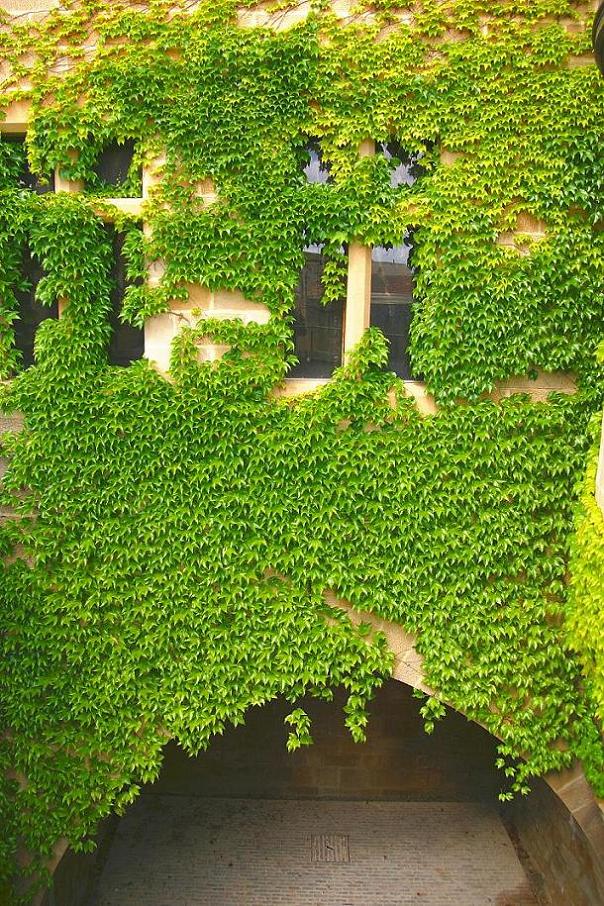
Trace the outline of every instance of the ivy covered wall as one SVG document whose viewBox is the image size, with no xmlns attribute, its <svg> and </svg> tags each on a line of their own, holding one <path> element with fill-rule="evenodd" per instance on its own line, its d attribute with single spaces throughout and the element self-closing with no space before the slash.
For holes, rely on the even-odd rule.
<svg viewBox="0 0 604 906">
<path fill-rule="evenodd" d="M 530 777 L 582 760 L 593 784 L 602 791 L 602 755 L 594 692 L 569 644 L 568 628 L 582 623 L 579 600 L 566 594 L 576 495 L 590 443 L 590 419 L 602 404 L 602 373 L 593 356 L 603 331 L 604 87 L 588 58 L 590 9 L 567 0 L 426 2 L 405 10 L 385 0 L 350 10 L 345 21 L 319 1 L 292 28 L 244 27 L 245 4 L 149 1 L 137 4 L 85 0 L 33 21 L 4 22 L 0 36 L 5 61 L 4 106 L 24 99 L 32 106 L 27 149 L 32 170 L 86 183 L 82 195 L 32 193 L 18 185 L 21 146 L 0 141 L 0 344 L 4 410 L 24 413 L 25 429 L 3 440 L 10 461 L 2 492 L 15 517 L 2 524 L 1 630 L 0 863 L 8 886 L 20 851 L 21 872 L 36 874 L 63 840 L 86 848 L 100 818 L 132 801 L 141 784 L 158 776 L 164 742 L 175 738 L 192 754 L 250 709 L 284 693 L 292 702 L 290 747 L 311 741 L 308 719 L 294 703 L 304 692 L 326 697 L 337 684 L 349 690 L 345 719 L 355 738 L 363 738 L 366 701 L 392 668 L 384 640 L 325 602 L 328 591 L 417 635 L 427 683 L 436 693 L 423 706 L 428 730 L 447 702 L 501 738 L 502 795 L 525 791 Z M 323 242 L 330 256 L 324 299 L 340 293 L 344 243 L 397 244 L 414 227 L 418 312 L 413 323 L 411 358 L 441 405 L 437 415 L 422 419 L 398 380 L 383 369 L 387 347 L 379 332 L 370 329 L 349 361 L 320 392 L 289 401 L 272 396 L 292 360 L 291 312 L 305 244 Z M 272 312 L 266 326 L 208 319 L 176 338 L 169 381 L 143 360 L 127 369 L 108 366 L 111 248 L 99 211 L 99 197 L 116 194 L 93 175 L 100 151 L 113 140 L 134 139 L 137 155 L 120 194 L 139 193 L 138 166 L 164 155 L 163 177 L 143 206 L 148 232 L 116 210 L 132 272 L 123 316 L 138 324 L 187 297 L 187 283 L 240 292 Z M 27 242 L 46 270 L 37 295 L 47 304 L 66 299 L 63 318 L 44 322 L 37 334 L 36 365 L 22 372 L 12 341 L 22 250 Z M 539 403 L 518 395 L 497 405 L 480 397 L 498 380 L 539 370 L 575 372 L 580 392 Z M 359 143 L 369 137 L 422 153 L 426 173 L 413 185 L 392 189 L 384 157 L 358 158 Z M 332 185 L 308 185 L 299 167 L 307 137 L 318 137 L 335 179 Z M 196 346 L 207 336 L 231 348 L 217 364 L 199 363 Z M 500 241 L 529 216 L 545 224 L 541 240 L 516 235 L 512 247 Z M 159 286 L 140 285 L 147 261 L 166 262 Z M 272 22 L 286 25 L 294 7 L 281 3 Z M 198 191 L 210 182 L 218 196 L 209 206 Z"/>
<path fill-rule="evenodd" d="M 576 518 L 576 530 L 572 541 L 571 562 L 572 580 L 567 611 L 567 628 L 572 646 L 579 654 L 600 722 L 604 719 L 604 640 L 602 630 L 604 623 L 604 515 L 597 502 L 594 493 L 601 433 L 601 420 L 596 414 L 591 425 L 594 444 L 588 458 L 588 466 L 579 486 L 579 505 Z"/>
</svg>

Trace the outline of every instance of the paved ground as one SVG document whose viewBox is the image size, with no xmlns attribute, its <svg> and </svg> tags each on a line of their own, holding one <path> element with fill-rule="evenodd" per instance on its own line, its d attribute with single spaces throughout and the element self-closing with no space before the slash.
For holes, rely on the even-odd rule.
<svg viewBox="0 0 604 906">
<path fill-rule="evenodd" d="M 140 798 L 121 822 L 96 891 L 88 906 L 409 906 L 537 906 L 513 846 L 496 814 L 482 805 L 462 803 L 428 803 L 301 801 L 210 799 L 147 795 Z"/>
</svg>

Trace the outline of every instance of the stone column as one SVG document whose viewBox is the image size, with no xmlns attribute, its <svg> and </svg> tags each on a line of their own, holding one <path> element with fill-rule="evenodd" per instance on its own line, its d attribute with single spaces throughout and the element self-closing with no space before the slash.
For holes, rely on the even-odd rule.
<svg viewBox="0 0 604 906">
<path fill-rule="evenodd" d="M 350 352 L 360 340 L 365 330 L 369 327 L 370 319 L 371 287 L 371 247 L 352 241 L 349 246 L 348 255 L 348 265 L 347 288 L 344 331 L 344 360 L 345 362 Z M 359 157 L 371 156 L 375 155 L 375 142 L 371 139 L 366 139 L 359 146 Z"/>
</svg>

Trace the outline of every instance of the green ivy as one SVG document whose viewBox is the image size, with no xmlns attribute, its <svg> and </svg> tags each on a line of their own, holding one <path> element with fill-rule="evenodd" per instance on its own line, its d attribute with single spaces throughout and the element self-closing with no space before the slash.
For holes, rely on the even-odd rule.
<svg viewBox="0 0 604 906">
<path fill-rule="evenodd" d="M 121 2 L 65 2 L 42 21 L 4 25 L 0 47 L 13 71 L 3 89 L 33 103 L 27 151 L 33 171 L 86 181 L 85 194 L 36 195 L 18 185 L 21 149 L 0 140 L 0 370 L 5 379 L 19 373 L 12 337 L 25 244 L 44 266 L 39 301 L 68 300 L 62 320 L 44 322 L 36 337 L 36 364 L 3 386 L 2 409 L 24 413 L 25 430 L 3 440 L 9 463 L 1 498 L 15 513 L 1 528 L 0 741 L 0 877 L 11 883 L 17 850 L 30 853 L 25 873 L 37 878 L 59 839 L 87 850 L 100 818 L 124 808 L 159 773 L 165 741 L 175 738 L 192 755 L 253 708 L 284 694 L 291 702 L 289 749 L 311 742 L 311 726 L 296 702 L 305 693 L 328 698 L 336 684 L 348 688 L 345 721 L 355 739 L 363 740 L 368 700 L 393 669 L 384 638 L 326 603 L 327 591 L 416 635 L 427 684 L 436 691 L 422 706 L 428 731 L 450 704 L 500 738 L 503 797 L 527 790 L 530 777 L 563 768 L 580 756 L 594 786 L 603 791 L 603 758 L 597 721 L 604 688 L 569 646 L 597 664 L 597 641 L 587 641 L 598 608 L 583 524 L 573 542 L 577 487 L 591 442 L 589 423 L 602 401 L 602 372 L 593 355 L 602 337 L 604 88 L 593 65 L 569 69 L 568 57 L 589 52 L 588 25 L 582 5 L 568 0 L 429 2 L 401 24 L 395 0 L 363 5 L 345 27 L 318 1 L 306 21 L 284 31 L 240 28 L 235 0 L 200 5 L 151 0 L 142 11 Z M 306 243 L 326 244 L 326 299 L 340 294 L 347 242 L 398 243 L 412 228 L 418 273 L 412 361 L 442 405 L 437 415 L 423 419 L 397 379 L 384 370 L 387 343 L 371 328 L 347 363 L 321 391 L 292 401 L 271 395 L 293 361 L 291 310 Z M 165 154 L 164 176 L 145 204 L 146 235 L 135 220 L 115 214 L 126 239 L 130 281 L 122 316 L 138 324 L 187 297 L 187 283 L 235 291 L 270 308 L 267 325 L 207 319 L 174 340 L 169 381 L 143 360 L 127 369 L 107 366 L 112 246 L 101 219 L 107 195 L 138 191 L 138 165 Z M 539 370 L 575 372 L 581 392 L 539 404 L 520 394 L 497 404 L 480 399 L 498 380 Z M 423 175 L 414 185 L 393 189 L 384 157 L 358 159 L 358 145 L 367 137 L 398 140 L 411 153 L 422 154 Z M 135 140 L 137 154 L 125 185 L 110 190 L 94 178 L 97 156 L 110 141 Z M 335 179 L 331 185 L 307 185 L 300 165 L 309 136 L 318 137 Z M 514 251 L 496 243 L 525 213 L 544 221 L 547 235 Z M 218 363 L 199 363 L 197 346 L 208 336 L 230 349 Z M 141 286 L 146 260 L 167 263 L 159 286 Z M 567 594 L 570 543 L 575 544 L 575 591 Z M 218 200 L 207 205 L 196 189 L 211 180 Z M 441 162 L 441 151 L 456 152 L 454 164 Z"/>
<path fill-rule="evenodd" d="M 592 427 L 594 443 L 587 470 L 580 483 L 576 533 L 573 538 L 571 563 L 572 577 L 571 591 L 567 609 L 567 628 L 572 647 L 580 654 L 588 684 L 588 691 L 593 697 L 596 712 L 600 720 L 604 720 L 604 638 L 602 632 L 604 608 L 604 517 L 594 496 L 601 431 L 601 417 L 595 416 Z"/>
</svg>

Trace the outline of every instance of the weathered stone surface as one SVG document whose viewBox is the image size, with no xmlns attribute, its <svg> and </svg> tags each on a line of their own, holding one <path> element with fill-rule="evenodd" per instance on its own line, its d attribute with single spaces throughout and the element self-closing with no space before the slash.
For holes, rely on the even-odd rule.
<svg viewBox="0 0 604 906">
<path fill-rule="evenodd" d="M 587 822 L 587 834 L 571 814 L 559 796 L 566 796 L 569 802 L 576 801 L 580 817 L 586 820 L 586 814 L 581 815 L 581 810 L 587 807 L 591 813 L 591 821 L 595 818 L 591 806 L 578 805 L 584 794 L 580 789 L 585 782 L 575 778 L 566 784 L 566 793 L 559 791 L 558 796 L 541 780 L 533 780 L 533 789 L 527 798 L 514 800 L 506 809 L 517 831 L 519 840 L 526 851 L 534 868 L 541 878 L 544 892 L 555 906 L 598 906 L 604 902 L 604 879 L 603 860 L 597 846 L 598 827 L 591 828 Z"/>
<path fill-rule="evenodd" d="M 17 15 L 21 15 L 25 13 L 30 13 L 33 15 L 40 13 L 45 13 L 59 6 L 59 0 L 0 0 L 0 9 L 3 9 L 12 14 Z"/>
<path fill-rule="evenodd" d="M 338 693 L 334 703 L 305 700 L 303 705 L 312 719 L 313 745 L 288 754 L 285 748 L 287 730 L 283 721 L 293 706 L 281 700 L 250 711 L 244 726 L 226 730 L 223 736 L 215 739 L 207 751 L 192 760 L 173 743 L 167 748 L 164 767 L 154 790 L 174 795 L 227 795 L 275 798 L 324 797 L 350 799 L 441 799 L 463 801 L 486 798 L 495 804 L 503 779 L 495 769 L 496 741 L 480 728 L 453 712 L 437 726 L 432 737 L 425 734 L 419 711 L 421 702 L 414 698 L 410 689 L 391 680 L 371 701 L 366 744 L 355 744 L 344 724 L 345 693 Z"/>
<path fill-rule="evenodd" d="M 419 903 L 429 906 L 484 906 L 489 903 L 513 906 L 538 906 L 509 837 L 493 809 L 474 803 L 373 803 L 204 799 L 146 795 L 131 810 L 119 828 L 95 897 L 89 901 L 89 906 L 269 906 L 407 906 Z M 311 837 L 320 834 L 347 836 L 350 862 L 311 862 Z"/>
</svg>

